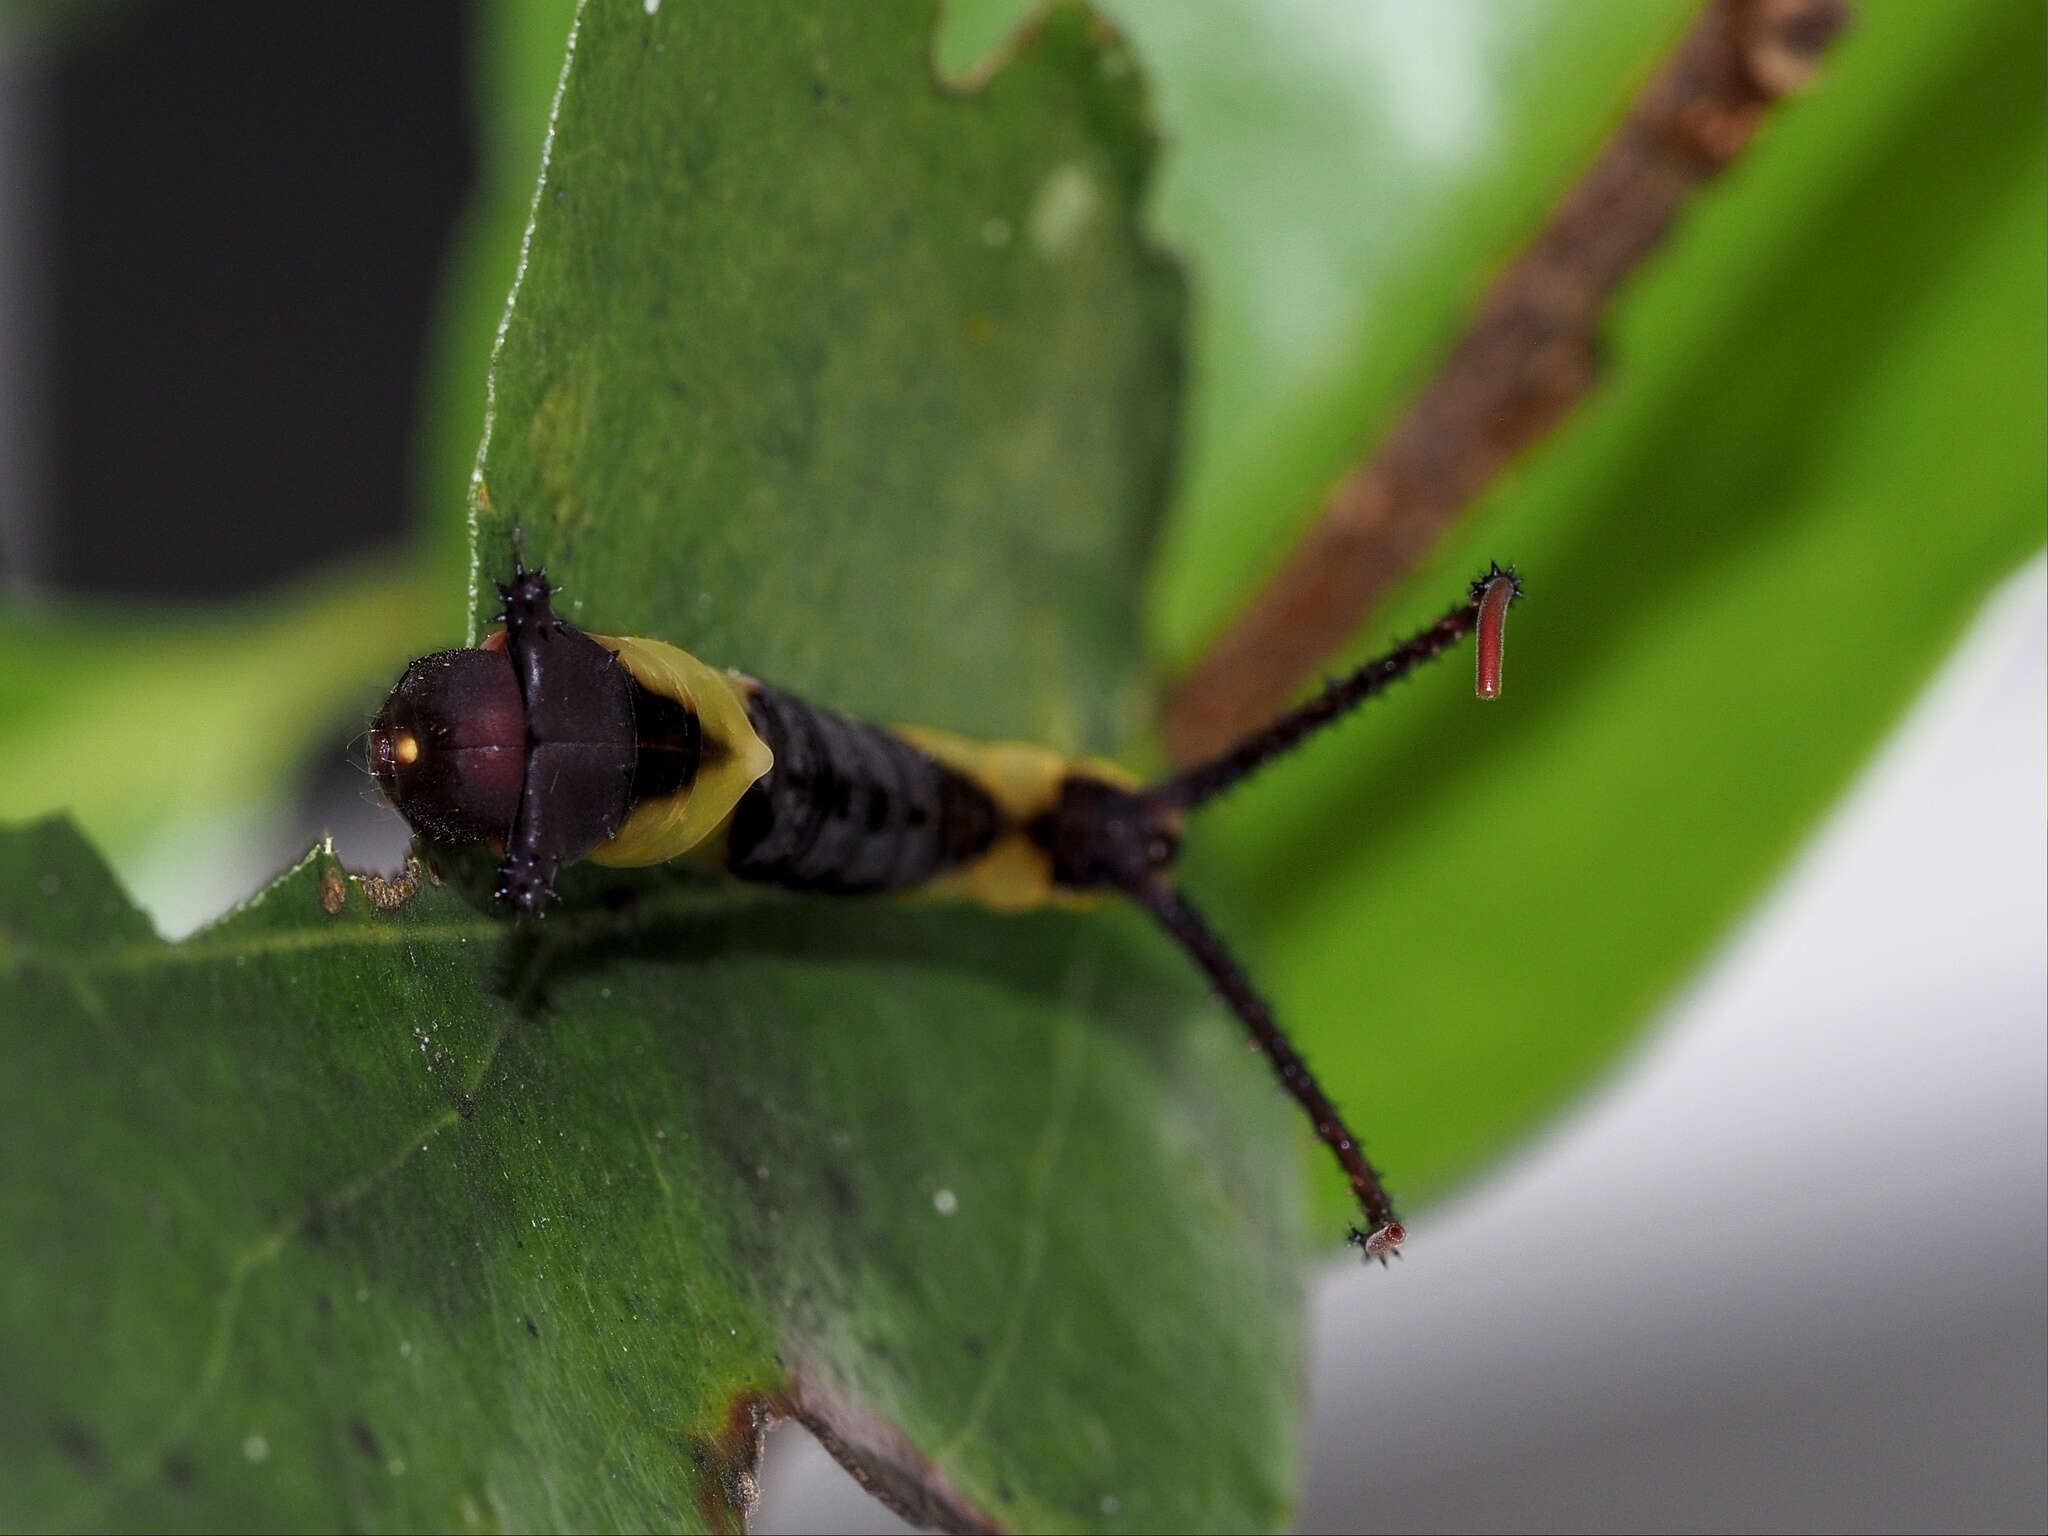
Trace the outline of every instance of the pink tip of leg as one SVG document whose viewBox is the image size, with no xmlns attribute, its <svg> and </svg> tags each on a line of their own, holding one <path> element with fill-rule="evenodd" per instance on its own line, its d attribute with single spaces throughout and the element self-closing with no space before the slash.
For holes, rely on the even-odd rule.
<svg viewBox="0 0 2048 1536">
<path fill-rule="evenodd" d="M 1397 1222 L 1388 1222 L 1366 1235 L 1361 1245 L 1368 1260 L 1376 1258 L 1382 1262 L 1399 1248 L 1405 1239 L 1405 1229 Z"/>
<path fill-rule="evenodd" d="M 1501 694 L 1505 617 L 1508 607 L 1517 594 L 1516 581 L 1510 573 L 1493 575 L 1480 589 L 1478 614 L 1476 622 L 1476 693 L 1479 698 L 1487 700 L 1497 699 Z"/>
</svg>

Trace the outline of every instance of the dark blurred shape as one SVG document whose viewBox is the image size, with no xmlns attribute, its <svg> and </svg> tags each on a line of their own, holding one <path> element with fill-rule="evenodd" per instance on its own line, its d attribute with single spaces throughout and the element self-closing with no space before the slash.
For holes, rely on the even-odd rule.
<svg viewBox="0 0 2048 1536">
<path fill-rule="evenodd" d="M 444 255 L 476 168 L 467 89 L 467 8 L 455 0 L 369 0 L 343 7 L 295 7 L 236 0 L 146 4 L 51 57 L 52 229 L 49 233 L 51 486 L 34 579 L 45 587 L 102 594 L 222 598 L 273 582 L 404 533 L 425 345 Z"/>
</svg>

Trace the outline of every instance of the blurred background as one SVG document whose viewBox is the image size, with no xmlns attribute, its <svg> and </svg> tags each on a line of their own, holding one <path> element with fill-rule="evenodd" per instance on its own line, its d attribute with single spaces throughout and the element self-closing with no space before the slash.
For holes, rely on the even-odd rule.
<svg viewBox="0 0 2048 1536">
<path fill-rule="evenodd" d="M 1303 1526 L 2037 1528 L 2048 1516 L 2048 1038 L 2043 569 L 2036 556 L 2000 584 L 1931 688 L 1784 874 L 1601 1086 L 1485 1179 L 1428 1208 L 1408 1262 L 1388 1276 L 1335 1267 L 1318 1280 Z M 412 3 L 297 12 L 227 0 L 136 3 L 0 8 L 0 653 L 0 816 L 48 809 L 35 769 L 79 719 L 62 701 L 138 720 L 160 692 L 150 665 L 219 675 L 213 730 L 139 790 L 115 768 L 65 768 L 69 800 L 166 932 L 188 931 L 329 833 L 352 864 L 391 868 L 406 842 L 345 752 L 397 661 L 459 635 L 466 608 L 460 519 L 490 331 L 504 297 L 567 6 Z M 1112 6 L 1155 76 L 1172 143 L 1155 222 L 1194 263 L 1196 372 L 1179 495 L 1150 606 L 1158 653 L 1185 661 L 1289 527 L 1241 508 L 1304 506 L 1406 388 L 1477 286 L 1416 298 L 1416 271 L 1455 251 L 1480 276 L 1555 196 L 1690 7 L 1293 3 Z M 2015 228 L 2023 258 L 2042 245 L 2038 11 L 1985 4 L 1940 24 L 1874 4 L 1830 66 L 1841 137 L 1935 139 L 1922 171 L 2004 166 L 2034 197 L 1898 201 L 1943 304 L 1991 306 L 2015 337 L 2024 440 L 1928 439 L 1966 495 L 1989 501 L 2040 474 L 2041 263 L 1986 264 L 1972 255 Z M 775 1435 L 757 1529 L 893 1528 L 799 1431 Z M 2030 92 L 1954 108 L 1984 48 L 2023 47 Z M 962 68 L 1000 37 L 1016 6 L 957 6 L 940 56 Z M 2041 538 L 2039 497 L 2025 538 L 1990 542 L 1975 568 L 1999 575 Z M 1932 300 L 1898 327 L 1942 320 Z"/>
</svg>

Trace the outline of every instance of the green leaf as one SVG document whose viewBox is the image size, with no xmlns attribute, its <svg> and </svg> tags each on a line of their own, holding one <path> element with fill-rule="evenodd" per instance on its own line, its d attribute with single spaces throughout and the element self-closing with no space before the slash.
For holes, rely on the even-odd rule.
<svg viewBox="0 0 2048 1536">
<path fill-rule="evenodd" d="M 657 29 L 603 89 L 565 94 L 525 272 L 494 370 L 496 403 L 480 465 L 478 628 L 489 626 L 514 527 L 563 585 L 568 617 L 620 633 L 656 633 L 857 714 L 1107 752 L 1129 744 L 1146 718 L 1132 603 L 1162 500 L 1178 373 L 1180 285 L 1125 221 L 1144 172 L 1146 139 L 1127 54 L 1100 51 L 1070 10 L 980 92 L 950 97 L 919 74 L 928 43 L 910 49 L 908 26 L 824 22 L 795 7 L 692 26 L 686 44 Z M 733 102 L 750 77 L 771 83 Z"/>
<path fill-rule="evenodd" d="M 1270 1157 L 1277 1108 L 1256 1069 L 1167 957 L 1117 923 L 783 901 L 740 907 L 718 886 L 649 891 L 631 912 L 562 913 L 543 955 L 442 888 L 381 912 L 326 858 L 311 859 L 252 906 L 179 946 L 158 941 L 72 832 L 55 823 L 0 837 L 0 1027 L 11 1068 L 0 1096 L 0 1215 L 16 1257 L 0 1273 L 9 1522 L 74 1526 L 618 1527 L 731 1525 L 744 1498 L 756 1408 L 789 1394 L 887 1477 L 889 1425 L 964 1499 L 1018 1527 L 1275 1524 L 1285 1497 L 1299 1305 L 1292 1183 Z"/>
<path fill-rule="evenodd" d="M 1271 1528 L 1284 1518 L 1297 1458 L 1301 1230 L 1284 1106 L 1189 971 L 1129 912 L 1034 915 L 773 897 L 658 871 L 629 881 L 590 871 L 536 941 L 447 888 L 363 889 L 316 856 L 249 907 L 179 946 L 159 943 L 69 831 L 53 824 L 0 839 L 0 1228 L 17 1247 L 0 1283 L 8 1520 L 73 1525 L 728 1526 L 745 1500 L 755 1412 L 789 1406 L 930 1517 L 1035 1528 Z M 1061 8 L 981 91 L 949 95 L 928 72 L 930 9 L 664 4 L 588 6 L 559 103 L 526 262 L 498 354 L 478 491 L 483 577 L 499 575 L 513 527 L 564 586 L 567 612 L 597 629 L 657 634 L 853 711 L 1111 751 L 1131 741 L 1143 696 L 1133 589 L 1162 497 L 1178 373 L 1179 283 L 1135 229 L 1150 141 L 1129 60 L 1078 10 Z"/>
</svg>

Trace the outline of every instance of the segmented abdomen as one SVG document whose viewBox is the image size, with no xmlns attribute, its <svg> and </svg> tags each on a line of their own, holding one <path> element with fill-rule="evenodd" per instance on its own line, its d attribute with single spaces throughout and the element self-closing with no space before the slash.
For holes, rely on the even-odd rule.
<svg viewBox="0 0 2048 1536">
<path fill-rule="evenodd" d="M 757 683 L 746 705 L 755 729 L 774 753 L 774 768 L 743 795 L 730 822 L 728 868 L 742 878 L 820 892 L 850 893 L 907 890 L 986 851 L 1002 829 L 1001 814 L 985 790 L 886 730 L 842 716 Z"/>
</svg>

